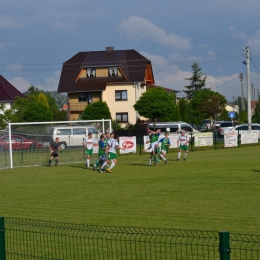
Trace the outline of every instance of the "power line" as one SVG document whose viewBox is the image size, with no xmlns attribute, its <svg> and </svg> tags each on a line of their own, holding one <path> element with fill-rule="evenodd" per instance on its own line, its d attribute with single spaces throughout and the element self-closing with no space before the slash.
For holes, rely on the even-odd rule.
<svg viewBox="0 0 260 260">
<path fill-rule="evenodd" d="M 226 82 L 219 86 L 215 87 L 216 88 L 222 87 L 223 86 L 239 78 L 239 76 L 235 78 L 227 82 Z"/>
</svg>

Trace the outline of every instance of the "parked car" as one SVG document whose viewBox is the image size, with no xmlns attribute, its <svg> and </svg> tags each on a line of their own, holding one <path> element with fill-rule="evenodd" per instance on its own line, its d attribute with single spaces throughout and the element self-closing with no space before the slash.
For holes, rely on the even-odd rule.
<svg viewBox="0 0 260 260">
<path fill-rule="evenodd" d="M 28 139 L 19 135 L 14 134 L 12 135 L 11 136 L 12 148 L 13 150 L 30 149 L 42 148 L 42 143 L 38 141 L 30 139 Z M 9 135 L 5 135 L 0 137 L 0 149 L 8 150 L 9 148 Z"/>
<path fill-rule="evenodd" d="M 177 121 L 179 122 L 157 122 L 155 126 L 155 130 L 157 129 L 161 129 L 162 133 L 166 132 L 175 133 L 180 133 L 182 129 L 183 130 L 185 130 L 189 135 L 192 131 L 192 133 L 197 133 L 201 131 L 199 131 L 191 126 L 191 125 L 187 123 L 182 121 Z M 147 127 L 152 130 L 154 130 L 154 123 L 148 123 Z M 168 128 L 171 130 L 169 131 L 165 130 Z"/>
<path fill-rule="evenodd" d="M 247 131 L 248 129 L 248 124 L 241 124 L 243 125 L 238 125 L 231 129 L 233 132 L 233 130 L 237 130 L 239 135 L 240 133 L 240 131 Z M 254 130 L 258 130 L 258 138 L 260 138 L 260 124 L 256 123 L 252 123 L 251 125 L 251 129 Z"/>
<path fill-rule="evenodd" d="M 231 121 L 223 121 L 225 122 L 221 122 L 219 125 L 218 132 L 218 136 L 220 137 L 224 137 L 225 133 L 229 132 L 234 126 L 234 123 Z"/>
<path fill-rule="evenodd" d="M 218 129 L 220 124 L 225 121 L 222 121 L 224 120 L 220 121 L 217 121 L 213 122 L 212 127 L 212 128 L 217 130 Z"/>
<path fill-rule="evenodd" d="M 87 137 L 89 133 L 92 133 L 94 138 L 98 138 L 98 134 L 95 134 L 96 130 L 94 126 L 61 126 L 57 127 L 53 127 L 50 129 L 51 131 L 52 140 L 54 141 L 59 136 L 61 149 L 64 149 L 68 147 L 77 146 L 82 146 L 83 139 L 87 138 Z"/>
<path fill-rule="evenodd" d="M 201 122 L 200 126 L 201 124 L 201 126 L 206 124 L 207 125 L 207 129 L 210 130 L 212 126 L 212 120 L 210 119 L 203 119 Z"/>
<path fill-rule="evenodd" d="M 209 127 L 207 123 L 203 123 L 205 124 L 200 125 L 199 130 L 202 132 L 208 132 L 209 131 Z"/>
</svg>

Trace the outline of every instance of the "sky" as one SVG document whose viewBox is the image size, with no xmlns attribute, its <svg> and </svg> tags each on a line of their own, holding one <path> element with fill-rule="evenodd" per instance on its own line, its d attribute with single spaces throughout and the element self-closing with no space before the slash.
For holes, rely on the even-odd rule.
<svg viewBox="0 0 260 260">
<path fill-rule="evenodd" d="M 260 88 L 260 0 L 242 0 L 176 0 L 172 1 L 166 0 L 157 1 L 151 0 L 112 1 L 100 0 L 91 1 L 87 0 L 2 0 L 0 11 L 0 74 L 19 90 L 23 92 L 33 85 L 45 91 L 56 91 L 58 87 L 62 64 L 79 52 L 104 50 L 108 46 L 114 46 L 115 50 L 134 49 L 151 61 L 156 85 L 180 91 L 177 97 L 185 97 L 184 86 L 189 85 L 188 79 L 193 75 L 191 67 L 194 62 L 198 63 L 206 77 L 206 87 L 218 92 L 226 97 L 229 102 L 233 102 L 237 97 L 242 95 L 242 89 L 239 74 L 243 72 L 243 94 L 247 99 L 247 66 L 242 63 L 246 60 L 245 47 L 249 46 L 250 54 L 250 68 L 249 72 L 251 99 L 256 99 Z"/>
</svg>

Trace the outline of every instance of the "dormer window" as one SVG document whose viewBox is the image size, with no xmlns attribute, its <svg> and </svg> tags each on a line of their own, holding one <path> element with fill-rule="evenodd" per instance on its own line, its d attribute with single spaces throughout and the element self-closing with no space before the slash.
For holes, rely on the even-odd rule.
<svg viewBox="0 0 260 260">
<path fill-rule="evenodd" d="M 118 75 L 118 68 L 116 67 L 109 67 L 108 70 L 109 77 L 117 77 Z"/>
<path fill-rule="evenodd" d="M 91 68 L 87 68 L 87 77 L 96 77 L 96 69 Z"/>
</svg>

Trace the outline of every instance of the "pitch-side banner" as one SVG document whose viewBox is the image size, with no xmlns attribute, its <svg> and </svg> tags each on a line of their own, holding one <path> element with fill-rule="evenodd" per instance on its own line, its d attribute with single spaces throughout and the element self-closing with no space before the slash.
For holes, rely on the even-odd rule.
<svg viewBox="0 0 260 260">
<path fill-rule="evenodd" d="M 125 148 L 125 150 L 121 149 L 120 150 L 120 154 L 135 153 L 136 153 L 136 136 L 128 136 L 126 137 L 119 137 L 119 146 Z"/>
<path fill-rule="evenodd" d="M 257 143 L 258 143 L 258 130 L 253 130 L 251 131 L 240 131 L 241 135 L 241 144 Z"/>
<path fill-rule="evenodd" d="M 98 153 L 99 146 L 98 141 L 99 143 L 99 139 L 95 138 L 93 138 L 94 140 L 93 149 L 93 153 Z"/>
<path fill-rule="evenodd" d="M 224 135 L 224 147 L 234 147 L 238 146 L 238 133 L 235 129 L 234 131 L 231 131 Z"/>
<path fill-rule="evenodd" d="M 213 133 L 211 132 L 207 133 L 196 133 L 195 136 L 195 146 L 212 146 L 213 144 Z"/>
</svg>

